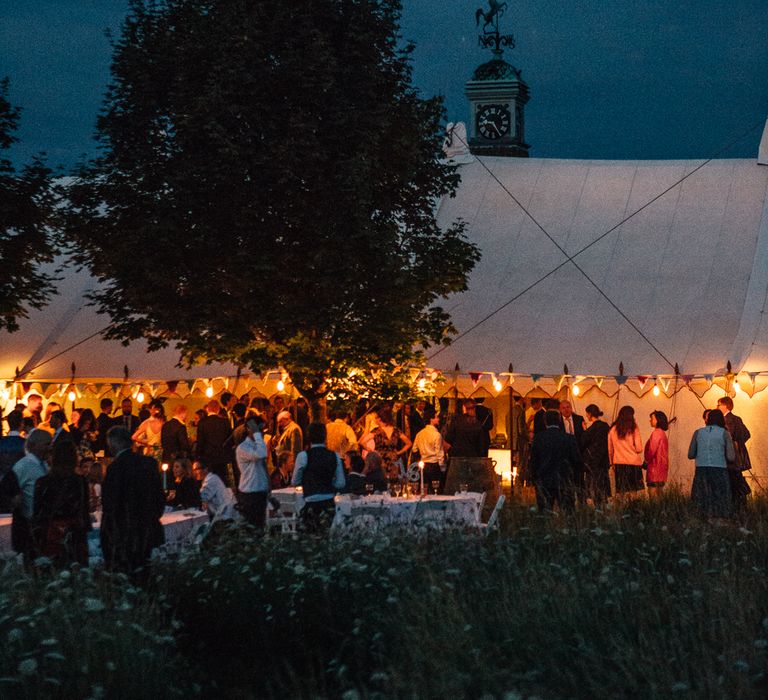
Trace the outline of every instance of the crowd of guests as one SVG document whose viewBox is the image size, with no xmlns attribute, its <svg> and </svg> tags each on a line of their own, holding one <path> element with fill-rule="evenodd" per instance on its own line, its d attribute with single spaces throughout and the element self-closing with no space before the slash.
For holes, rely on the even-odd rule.
<svg viewBox="0 0 768 700">
<path fill-rule="evenodd" d="M 312 533 L 328 528 L 337 492 L 362 495 L 389 490 L 394 483 L 406 479 L 408 465 L 418 461 L 425 481 L 437 493 L 444 492 L 450 463 L 487 459 L 494 424 L 492 412 L 479 401 L 464 399 L 450 415 L 445 402 L 436 407 L 423 401 L 372 407 L 361 401 L 355 414 L 331 410 L 328 423 L 310 423 L 307 401 L 240 397 L 226 392 L 195 413 L 179 403 L 167 419 L 163 401 L 155 399 L 134 416 L 132 399 L 124 398 L 116 412 L 112 399 L 102 399 L 98 417 L 91 409 L 73 410 L 68 419 L 61 405 L 33 394 L 6 417 L 8 432 L 0 441 L 0 512 L 13 512 L 12 545 L 29 561 L 41 554 L 58 563 L 87 562 L 87 534 L 95 517 L 101 516 L 100 538 L 106 563 L 124 571 L 140 569 L 163 536 L 159 520 L 165 508 L 205 508 L 214 522 L 242 519 L 263 530 L 268 512 L 280 506 L 269 496 L 273 490 L 301 486 L 305 505 L 300 515 L 304 529 Z M 518 485 L 533 486 L 540 510 L 572 509 L 577 502 L 601 505 L 610 498 L 626 499 L 646 490 L 652 497 L 659 495 L 669 478 L 668 417 L 660 410 L 649 414 L 651 435 L 643 444 L 632 406 L 623 406 L 610 426 L 596 404 L 587 405 L 584 416 L 575 414 L 569 401 L 532 400 L 528 409 L 518 396 L 506 423 L 519 471 Z M 750 465 L 746 445 L 750 435 L 742 420 L 732 413 L 733 401 L 724 396 L 714 410 L 704 412 L 705 426 L 694 433 L 688 456 L 697 463 L 691 498 L 706 516 L 724 517 L 743 508 L 750 489 L 742 474 Z"/>
<path fill-rule="evenodd" d="M 625 500 L 645 491 L 652 497 L 659 496 L 669 477 L 669 448 L 667 434 L 670 421 L 665 413 L 657 410 L 650 413 L 648 420 L 652 430 L 648 440 L 642 441 L 634 410 L 630 405 L 621 407 L 612 426 L 603 420 L 603 413 L 596 404 L 587 405 L 584 417 L 574 413 L 569 401 L 535 401 L 525 413 L 520 400 L 513 415 L 519 435 L 516 453 L 521 466 L 521 482 L 535 488 L 539 510 L 552 510 L 556 505 L 565 510 L 571 510 L 577 502 L 601 505 L 611 497 L 611 470 L 614 478 L 614 499 Z M 723 518 L 742 510 L 751 491 L 743 473 L 751 467 L 746 443 L 751 437 L 741 418 L 733 414 L 733 400 L 726 396 L 719 400 L 715 409 L 703 412 L 704 427 L 694 431 L 687 456 L 696 462 L 691 497 L 698 510 L 705 516 Z"/>
</svg>

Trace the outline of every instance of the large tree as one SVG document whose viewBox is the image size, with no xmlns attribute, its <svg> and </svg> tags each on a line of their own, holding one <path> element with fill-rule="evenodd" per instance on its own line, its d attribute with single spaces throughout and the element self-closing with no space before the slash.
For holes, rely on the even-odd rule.
<svg viewBox="0 0 768 700">
<path fill-rule="evenodd" d="M 114 50 L 111 84 L 96 128 L 102 154 L 84 168 L 71 192 L 70 231 L 79 248 L 76 261 L 87 264 L 104 284 L 95 300 L 113 321 L 109 335 L 126 340 L 145 337 L 153 348 L 175 342 L 187 360 L 233 360 L 255 369 L 285 367 L 298 390 L 313 402 L 346 381 L 352 371 L 400 365 L 415 358 L 414 347 L 444 342 L 452 330 L 447 313 L 434 304 L 440 297 L 463 289 L 480 252 L 464 238 L 461 222 L 443 231 L 433 217 L 436 200 L 454 193 L 459 178 L 454 168 L 440 161 L 443 111 L 441 99 L 422 99 L 411 85 L 410 45 L 403 45 L 398 34 L 400 3 L 393 0 L 159 0 L 150 3 L 134 0 Z"/>
<path fill-rule="evenodd" d="M 52 270 L 46 271 L 41 265 L 52 261 L 54 250 L 49 228 L 54 210 L 50 171 L 37 156 L 19 172 L 6 154 L 17 140 L 16 133 L 19 122 L 20 111 L 10 103 L 8 96 L 9 80 L 0 80 L 0 330 L 18 331 L 18 319 L 27 317 L 28 307 L 41 308 L 53 292 L 55 277 Z"/>
</svg>

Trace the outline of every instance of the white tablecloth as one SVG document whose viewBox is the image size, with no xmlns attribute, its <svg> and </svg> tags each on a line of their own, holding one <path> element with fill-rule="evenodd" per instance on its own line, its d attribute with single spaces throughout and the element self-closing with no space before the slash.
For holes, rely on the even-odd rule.
<svg viewBox="0 0 768 700">
<path fill-rule="evenodd" d="M 353 527 L 375 528 L 384 525 L 390 525 L 446 527 L 479 527 L 483 494 L 471 492 L 452 496 L 446 495 L 431 495 L 422 497 L 396 498 L 385 495 L 376 495 L 361 497 L 346 495 L 336 497 L 336 509 L 333 525 L 334 529 Z"/>
<path fill-rule="evenodd" d="M 161 518 L 165 536 L 165 544 L 163 548 L 164 552 L 174 552 L 179 550 L 190 542 L 190 536 L 199 525 L 208 522 L 208 517 L 205 512 L 195 509 L 165 513 Z M 12 517 L 8 515 L 0 515 L 0 555 L 14 554 L 11 547 L 11 523 Z M 99 522 L 94 524 L 88 538 L 89 548 L 89 556 L 92 560 L 101 559 L 101 552 L 99 540 Z"/>
<path fill-rule="evenodd" d="M 280 511 L 281 515 L 297 515 L 304 504 L 303 495 L 303 491 L 298 491 L 293 487 L 287 487 L 287 488 L 272 490 L 271 495 L 279 501 L 281 506 Z"/>
</svg>

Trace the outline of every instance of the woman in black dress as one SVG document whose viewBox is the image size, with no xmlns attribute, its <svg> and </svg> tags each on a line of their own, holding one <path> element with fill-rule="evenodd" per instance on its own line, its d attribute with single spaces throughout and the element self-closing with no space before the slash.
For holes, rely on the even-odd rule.
<svg viewBox="0 0 768 700">
<path fill-rule="evenodd" d="M 73 441 L 63 440 L 54 444 L 50 472 L 36 481 L 34 493 L 32 527 L 39 555 L 47 557 L 57 566 L 67 566 L 75 562 L 87 567 L 88 561 L 87 533 L 91 528 L 88 488 L 86 480 L 76 473 L 78 461 L 77 449 Z"/>
<path fill-rule="evenodd" d="M 610 428 L 606 421 L 600 420 L 604 413 L 594 404 L 589 404 L 585 410 L 584 431 L 581 437 L 580 445 L 585 471 L 585 481 L 586 495 L 591 498 L 596 506 L 605 502 L 611 495 L 609 471 L 610 465 L 608 451 L 608 435 Z"/>
</svg>

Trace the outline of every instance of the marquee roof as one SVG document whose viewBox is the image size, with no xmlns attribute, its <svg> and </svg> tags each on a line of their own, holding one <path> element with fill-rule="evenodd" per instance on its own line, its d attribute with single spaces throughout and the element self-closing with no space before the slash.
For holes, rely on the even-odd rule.
<svg viewBox="0 0 768 700">
<path fill-rule="evenodd" d="M 444 226 L 460 218 L 467 222 L 467 236 L 482 248 L 482 259 L 472 273 L 469 290 L 444 302 L 461 335 L 451 346 L 428 357 L 428 366 L 450 372 L 458 362 L 463 372 L 482 371 L 505 372 L 511 363 L 517 373 L 560 374 L 567 363 L 570 373 L 616 375 L 621 361 L 627 374 L 672 373 L 672 365 L 678 362 L 681 373 L 719 373 L 730 359 L 735 370 L 768 371 L 768 319 L 764 313 L 768 288 L 768 168 L 752 160 L 677 161 L 586 161 L 489 157 L 460 164 L 462 180 L 456 197 L 440 202 L 437 220 Z M 570 262 L 512 303 L 505 304 L 567 259 L 521 208 L 525 208 L 571 257 L 670 187 L 669 191 L 575 258 L 578 265 L 669 360 L 669 365 Z"/>
</svg>

